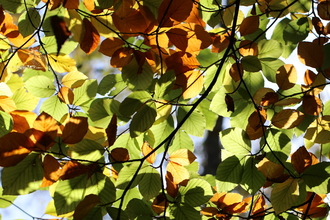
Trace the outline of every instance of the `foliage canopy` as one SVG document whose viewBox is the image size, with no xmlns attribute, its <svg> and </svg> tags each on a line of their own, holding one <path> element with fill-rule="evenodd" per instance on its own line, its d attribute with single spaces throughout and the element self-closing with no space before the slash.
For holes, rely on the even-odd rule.
<svg viewBox="0 0 330 220">
<path fill-rule="evenodd" d="M 300 0 L 233 0 L 224 5 L 217 0 L 0 0 L 0 166 L 2 166 L 0 208 L 4 208 L 13 203 L 17 195 L 25 195 L 40 189 L 47 190 L 53 198 L 44 213 L 54 216 L 77 219 L 100 219 L 107 214 L 113 219 L 266 219 L 298 219 L 325 218 L 328 214 L 328 206 L 324 199 L 329 191 L 330 169 L 330 103 L 325 93 L 330 78 L 330 50 L 328 41 L 330 1 Z M 223 157 L 215 175 L 199 176 L 192 136 L 203 137 L 205 130 L 212 130 L 218 116 L 229 117 L 231 127 L 220 132 Z M 113 74 L 107 66 L 100 80 L 92 79 L 83 67 L 86 58 L 96 64 L 101 54 L 109 57 L 111 67 L 117 68 Z M 292 54 L 306 67 L 305 73 L 298 72 L 295 66 L 286 60 Z M 297 149 L 291 148 L 295 137 L 303 137 L 305 144 Z"/>
</svg>

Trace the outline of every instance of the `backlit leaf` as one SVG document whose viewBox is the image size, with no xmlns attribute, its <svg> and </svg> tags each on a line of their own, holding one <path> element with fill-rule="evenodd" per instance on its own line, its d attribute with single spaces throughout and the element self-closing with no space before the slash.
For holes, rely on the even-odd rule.
<svg viewBox="0 0 330 220">
<path fill-rule="evenodd" d="M 239 154 L 246 155 L 250 153 L 251 148 L 251 144 L 249 139 L 245 131 L 239 128 L 230 128 L 220 132 L 220 140 L 225 149 L 230 152 L 236 155 Z"/>
<path fill-rule="evenodd" d="M 277 127 L 280 128 L 289 129 L 297 126 L 302 122 L 305 117 L 303 113 L 297 110 L 291 109 L 285 109 L 274 115 L 274 117 L 272 119 L 272 124 Z"/>
<path fill-rule="evenodd" d="M 187 19 L 193 6 L 193 4 L 190 0 L 176 1 L 164 0 L 161 4 L 158 10 L 158 21 L 162 27 L 170 27 L 183 21 Z"/>
<path fill-rule="evenodd" d="M 190 176 L 189 172 L 186 168 L 181 165 L 171 161 L 169 161 L 167 165 L 167 172 L 169 172 L 172 176 L 174 185 L 175 184 L 179 184 L 186 180 L 188 180 Z"/>
<path fill-rule="evenodd" d="M 254 32 L 258 30 L 259 26 L 259 16 L 249 16 L 251 17 L 246 17 L 242 22 L 239 29 L 240 34 L 243 36 L 254 33 Z"/>
<path fill-rule="evenodd" d="M 315 68 L 321 68 L 323 64 L 324 58 L 324 54 L 323 50 L 321 46 L 310 42 L 300 42 L 298 46 L 298 58 L 300 61 L 302 63 L 308 66 Z"/>
<path fill-rule="evenodd" d="M 146 159 L 149 163 L 153 164 L 154 163 L 156 158 L 156 154 L 155 152 L 151 153 L 151 151 L 154 149 L 146 142 L 144 142 L 141 149 L 142 150 L 142 154 L 145 156 L 149 155 Z"/>
<path fill-rule="evenodd" d="M 77 143 L 82 140 L 84 136 L 87 132 L 88 128 L 87 118 L 85 117 L 70 117 L 69 121 L 66 123 L 64 128 L 62 132 L 62 138 L 63 142 L 69 144 L 73 144 Z"/>
<path fill-rule="evenodd" d="M 190 151 L 186 149 L 180 149 L 176 151 L 172 153 L 171 152 L 170 158 L 169 156 L 170 161 L 174 162 L 183 166 L 186 166 L 192 163 L 196 158 L 196 156 Z"/>
<path fill-rule="evenodd" d="M 294 66 L 289 64 L 286 64 L 278 69 L 278 71 L 276 75 L 276 81 L 278 85 L 281 90 L 284 90 L 292 88 L 295 84 L 297 80 L 297 74 L 296 70 Z"/>
<path fill-rule="evenodd" d="M 80 48 L 87 54 L 89 54 L 93 52 L 98 46 L 100 42 L 100 36 L 98 32 L 91 22 L 86 18 L 83 19 L 84 34 L 80 43 Z"/>
</svg>

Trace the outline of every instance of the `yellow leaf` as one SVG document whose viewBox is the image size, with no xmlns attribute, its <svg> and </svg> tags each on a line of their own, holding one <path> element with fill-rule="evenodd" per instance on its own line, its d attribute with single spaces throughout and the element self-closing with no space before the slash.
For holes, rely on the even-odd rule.
<svg viewBox="0 0 330 220">
<path fill-rule="evenodd" d="M 69 31 L 73 34 L 72 37 L 76 42 L 80 42 L 81 35 L 82 31 L 82 19 L 80 15 L 76 10 L 72 9 L 67 9 L 69 10 L 63 10 L 65 11 L 65 15 L 64 19 L 66 23 L 68 26 Z"/>
<path fill-rule="evenodd" d="M 73 59 L 68 55 L 61 55 L 57 56 L 53 54 L 49 54 L 48 56 L 49 60 L 49 63 L 53 69 L 57 72 L 62 73 L 74 71 L 78 70 L 77 69 L 75 60 Z"/>
<path fill-rule="evenodd" d="M 196 157 L 192 152 L 187 149 L 179 149 L 171 154 L 169 158 L 170 160 L 171 161 L 176 163 L 182 166 L 186 166 L 191 164 L 196 158 Z"/>
<path fill-rule="evenodd" d="M 174 162 L 170 161 L 169 161 L 167 165 L 167 171 L 172 175 L 173 179 L 173 183 L 175 184 L 179 184 L 185 180 L 188 180 L 190 176 L 189 171 L 184 167 Z"/>
<path fill-rule="evenodd" d="M 0 96 L 0 110 L 7 112 L 10 112 L 16 110 L 16 106 L 15 102 L 9 97 L 7 96 Z"/>
<path fill-rule="evenodd" d="M 70 88 L 76 88 L 81 86 L 85 81 L 88 77 L 84 74 L 78 71 L 77 69 L 66 74 L 62 79 L 62 84 L 67 87 Z"/>
<path fill-rule="evenodd" d="M 185 78 L 186 83 L 182 85 L 183 89 L 183 98 L 186 99 L 192 98 L 196 96 L 201 92 L 203 87 L 204 79 L 201 72 L 199 71 L 194 70 L 192 71 L 188 71 L 183 74 Z"/>
<path fill-rule="evenodd" d="M 275 162 L 270 161 L 266 158 L 262 158 L 264 159 L 260 161 L 257 166 L 259 171 L 263 173 L 264 176 L 268 179 L 274 179 L 281 176 L 283 174 L 284 170 L 283 166 L 279 164 L 273 163 Z"/>
<path fill-rule="evenodd" d="M 295 84 L 297 80 L 297 72 L 295 67 L 291 64 L 285 64 L 279 68 L 276 74 L 276 81 L 279 87 L 279 89 L 284 90 L 286 90 L 292 88 Z"/>
</svg>

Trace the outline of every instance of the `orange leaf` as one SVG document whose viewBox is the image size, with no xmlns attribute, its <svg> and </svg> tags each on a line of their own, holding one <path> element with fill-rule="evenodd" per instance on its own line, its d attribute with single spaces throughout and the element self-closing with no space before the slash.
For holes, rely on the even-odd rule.
<svg viewBox="0 0 330 220">
<path fill-rule="evenodd" d="M 308 66 L 319 69 L 320 68 L 322 67 L 324 60 L 324 52 L 321 46 L 317 44 L 309 42 L 300 42 L 298 45 L 298 58 L 300 61 L 302 63 Z"/>
<path fill-rule="evenodd" d="M 169 161 L 167 165 L 167 170 L 172 176 L 174 185 L 175 184 L 179 184 L 186 180 L 188 180 L 190 176 L 189 172 L 186 168 L 179 164 L 172 161 Z"/>
<path fill-rule="evenodd" d="M 57 95 L 61 101 L 65 103 L 66 104 L 72 104 L 74 100 L 74 94 L 72 90 L 70 88 L 66 87 L 61 87 L 60 90 Z"/>
<path fill-rule="evenodd" d="M 303 98 L 303 101 L 302 106 L 304 110 L 305 113 L 309 115 L 315 115 L 315 116 L 319 115 L 322 111 L 322 106 L 323 106 L 322 102 L 318 97 L 309 95 L 305 95 Z"/>
<path fill-rule="evenodd" d="M 203 215 L 209 217 L 211 217 L 217 214 L 219 211 L 217 208 L 213 207 L 204 207 L 206 208 L 202 208 L 201 213 Z"/>
<path fill-rule="evenodd" d="M 185 21 L 187 23 L 194 23 L 199 25 L 203 27 L 205 27 L 206 23 L 204 22 L 200 16 L 200 11 L 199 7 L 200 7 L 198 3 L 196 3 L 200 1 L 198 0 L 194 1 L 196 2 L 193 6 L 191 11 L 189 15 Z"/>
<path fill-rule="evenodd" d="M 213 36 L 212 52 L 215 53 L 219 53 L 228 47 L 230 42 L 230 32 L 225 34 L 219 35 L 217 35 Z"/>
<path fill-rule="evenodd" d="M 167 171 L 165 178 L 166 182 L 166 190 L 168 194 L 169 195 L 173 198 L 175 198 L 177 196 L 178 190 L 178 185 L 175 183 L 173 178 L 174 178 L 171 172 Z"/>
<path fill-rule="evenodd" d="M 273 163 L 275 162 L 270 161 L 266 158 L 263 158 L 258 164 L 257 166 L 259 171 L 263 173 L 263 174 L 266 178 L 272 180 L 270 179 L 275 179 L 279 177 L 283 174 L 284 170 L 283 166 L 279 164 Z"/>
<path fill-rule="evenodd" d="M 153 149 L 149 144 L 145 141 L 142 146 L 142 154 L 145 156 L 149 154 Z M 150 154 L 146 159 L 150 164 L 153 164 L 156 159 L 156 153 L 154 152 Z"/>
<path fill-rule="evenodd" d="M 128 150 L 125 148 L 116 148 L 112 150 L 110 154 L 111 161 L 115 162 L 119 162 L 128 161 L 130 158 Z"/>
<path fill-rule="evenodd" d="M 63 180 L 71 179 L 77 176 L 88 173 L 89 172 L 94 171 L 97 165 L 96 164 L 84 165 L 76 161 L 69 161 L 63 166 L 60 178 Z"/>
<path fill-rule="evenodd" d="M 174 70 L 176 74 L 178 74 L 183 73 L 196 68 L 199 67 L 200 64 L 196 58 L 196 57 L 188 53 L 180 52 L 176 52 L 167 57 L 165 61 L 167 66 L 167 70 Z"/>
<path fill-rule="evenodd" d="M 60 177 L 61 173 L 62 173 L 60 164 L 59 163 L 55 158 L 48 154 L 47 154 L 44 159 L 43 164 L 44 171 L 44 175 L 41 186 L 39 187 L 46 187 L 51 185 L 57 181 Z"/>
<path fill-rule="evenodd" d="M 297 80 L 298 76 L 297 77 L 297 72 L 295 68 L 292 64 L 285 64 L 278 69 L 276 75 L 276 82 L 281 90 L 286 90 L 292 88 L 295 84 Z"/>
<path fill-rule="evenodd" d="M 116 139 L 117 129 L 117 117 L 115 113 L 112 117 L 112 118 L 108 126 L 105 131 L 106 131 L 107 136 L 108 140 L 108 145 L 109 147 L 113 145 Z"/>
<path fill-rule="evenodd" d="M 100 52 L 105 55 L 111 57 L 115 51 L 122 47 L 124 44 L 124 43 L 121 39 L 111 37 L 113 38 L 108 38 L 103 41 L 102 42 L 100 46 L 99 51 Z"/>
<path fill-rule="evenodd" d="M 33 126 L 33 123 L 37 117 L 37 116 L 34 112 L 16 110 L 16 111 L 9 112 L 13 119 L 13 130 L 11 131 L 17 131 L 15 132 L 23 133 L 27 130 Z"/>
<path fill-rule="evenodd" d="M 234 205 L 239 203 L 242 202 L 243 198 L 243 196 L 237 193 L 221 193 L 221 195 L 218 201 L 219 203 L 219 208 L 223 209 L 231 205 Z"/>
<path fill-rule="evenodd" d="M 247 126 L 246 131 L 251 141 L 259 138 L 263 136 L 264 132 L 262 131 L 265 130 L 264 124 L 266 120 L 267 115 L 265 109 L 262 109 L 258 111 L 256 110 L 251 114 L 248 120 L 248 122 L 249 122 Z"/>
<path fill-rule="evenodd" d="M 67 123 L 66 123 L 62 133 L 62 139 L 64 143 L 70 144 L 74 144 L 80 142 L 88 131 L 88 125 L 87 118 L 85 117 L 71 117 Z"/>
<path fill-rule="evenodd" d="M 308 86 L 312 84 L 315 80 L 317 76 L 314 72 L 310 70 L 306 70 L 305 72 L 304 79 L 304 83 Z"/>
<path fill-rule="evenodd" d="M 84 18 L 83 21 L 84 33 L 82 39 L 80 43 L 80 48 L 87 54 L 89 54 L 93 52 L 98 46 L 100 42 L 100 36 L 97 30 L 90 21 L 86 18 Z"/>
<path fill-rule="evenodd" d="M 144 33 L 148 27 L 150 23 L 150 21 L 144 17 L 140 10 L 135 10 L 137 9 L 130 8 L 127 13 L 124 17 L 120 17 L 116 12 L 112 14 L 112 17 L 114 24 L 120 32 L 124 33 L 136 33 L 137 36 L 140 33 Z M 132 37 L 132 34 L 128 35 Z"/>
<path fill-rule="evenodd" d="M 34 145 L 32 141 L 26 136 L 25 135 L 20 133 L 13 132 L 5 135 L 0 138 L 0 166 L 5 167 L 14 166 L 24 159 L 31 151 L 31 149 Z"/>
<path fill-rule="evenodd" d="M 57 47 L 57 57 L 59 54 L 62 46 L 69 37 L 70 37 L 71 33 L 68 29 L 65 22 L 63 18 L 56 15 L 50 18 L 52 28 L 56 39 Z"/>
<path fill-rule="evenodd" d="M 248 16 L 250 17 L 246 17 L 242 22 L 239 28 L 239 33 L 240 31 L 241 36 L 243 36 L 254 33 L 255 32 L 259 29 L 259 16 Z"/>
<path fill-rule="evenodd" d="M 152 208 L 154 212 L 158 214 L 158 215 L 162 213 L 168 205 L 168 204 L 167 200 L 163 194 L 159 194 L 154 200 L 152 204 Z"/>
<path fill-rule="evenodd" d="M 164 0 L 161 4 L 158 10 L 158 18 L 159 26 L 164 27 L 171 27 L 184 21 L 187 19 L 191 12 L 193 7 L 193 2 L 190 0 L 184 0 L 176 1 L 168 0 Z"/>
<path fill-rule="evenodd" d="M 44 112 L 42 112 L 36 119 L 33 125 L 33 128 L 40 131 L 47 133 L 52 137 L 55 139 L 57 132 L 59 128 L 58 123 L 53 117 L 48 114 Z"/>
<path fill-rule="evenodd" d="M 263 217 L 261 216 L 265 216 L 264 215 L 263 211 L 265 210 L 266 204 L 264 196 L 259 196 L 257 200 L 255 202 L 252 212 L 253 215 L 257 217 L 258 216 Z"/>
<path fill-rule="evenodd" d="M 283 111 L 282 109 L 279 113 L 275 114 L 271 121 L 273 125 L 279 128 L 288 129 L 294 128 L 295 127 L 302 123 L 305 117 L 305 115 L 301 112 L 297 110 L 293 109 L 284 109 Z"/>
<path fill-rule="evenodd" d="M 20 59 L 24 65 L 25 66 L 29 68 L 35 69 L 37 70 L 46 71 L 46 60 L 44 56 L 37 50 L 33 48 L 28 48 L 30 49 L 22 49 L 18 50 L 18 53 L 17 53 Z"/>
<path fill-rule="evenodd" d="M 210 35 L 206 32 L 202 26 L 192 23 L 187 23 L 183 24 L 180 24 L 176 26 L 167 32 L 166 33 L 170 41 L 179 49 L 185 52 L 188 52 L 194 55 L 198 55 L 199 51 L 208 47 L 212 42 Z"/>
<path fill-rule="evenodd" d="M 263 106 L 269 106 L 277 102 L 279 98 L 279 95 L 277 93 L 273 92 L 267 92 L 262 98 L 260 103 L 262 107 Z"/>
<path fill-rule="evenodd" d="M 260 105 L 263 99 L 266 95 L 268 93 L 275 93 L 275 91 L 274 90 L 269 88 L 263 88 L 265 87 L 258 89 L 254 95 L 253 98 L 256 104 L 259 105 Z"/>
<path fill-rule="evenodd" d="M 191 164 L 196 158 L 196 157 L 192 152 L 187 149 L 179 149 L 171 154 L 169 158 L 170 160 L 171 161 L 176 163 L 182 166 L 186 166 Z"/>
<path fill-rule="evenodd" d="M 240 42 L 239 51 L 239 53 L 243 56 L 257 56 L 258 52 L 258 47 L 256 43 L 249 40 L 244 40 Z"/>
</svg>

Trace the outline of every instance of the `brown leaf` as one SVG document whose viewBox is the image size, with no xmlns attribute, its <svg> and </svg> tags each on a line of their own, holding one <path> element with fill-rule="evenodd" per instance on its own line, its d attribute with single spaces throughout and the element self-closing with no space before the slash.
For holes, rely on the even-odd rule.
<svg viewBox="0 0 330 220">
<path fill-rule="evenodd" d="M 264 123 L 265 123 L 267 116 L 266 110 L 264 109 L 262 109 L 258 111 L 256 110 L 251 114 L 248 120 L 248 122 L 249 122 L 247 126 L 246 131 L 250 139 L 251 140 L 255 140 L 263 136 L 265 129 Z"/>
<path fill-rule="evenodd" d="M 301 112 L 297 110 L 293 109 L 284 109 L 283 111 L 282 109 L 279 113 L 275 114 L 271 121 L 273 125 L 279 128 L 288 129 L 294 128 L 295 127 L 302 123 L 305 117 L 305 115 Z"/>
<path fill-rule="evenodd" d="M 174 71 L 177 75 L 183 73 L 188 72 L 186 71 L 192 70 L 198 67 L 199 67 L 200 64 L 196 58 L 196 57 L 188 53 L 180 52 L 176 52 L 167 57 L 165 61 L 167 66 L 167 70 L 174 70 Z"/>
<path fill-rule="evenodd" d="M 150 21 L 144 17 L 140 10 L 131 8 L 127 10 L 129 11 L 128 12 L 124 17 L 120 17 L 116 12 L 112 14 L 112 16 L 113 22 L 119 31 L 125 34 L 126 33 L 134 33 L 137 35 L 140 33 L 144 33 L 148 27 L 150 23 Z M 130 37 L 133 34 L 129 34 Z"/>
<path fill-rule="evenodd" d="M 98 46 L 100 42 L 100 36 L 97 30 L 90 21 L 86 18 L 84 18 L 83 21 L 84 33 L 81 41 L 80 42 L 80 48 L 87 54 L 91 54 Z"/>
<path fill-rule="evenodd" d="M 313 115 L 317 116 L 318 115 L 322 112 L 322 106 L 323 106 L 322 102 L 318 97 L 309 95 L 305 95 L 303 98 L 303 101 L 302 106 L 304 110 L 305 114 Z"/>
<path fill-rule="evenodd" d="M 265 87 L 258 89 L 254 95 L 253 98 L 256 104 L 259 105 L 260 105 L 263 99 L 267 93 L 275 93 L 275 91 L 274 90 L 269 88 L 263 88 Z"/>
<path fill-rule="evenodd" d="M 70 37 L 71 33 L 68 29 L 65 22 L 63 18 L 56 15 L 50 18 L 52 28 L 56 39 L 57 47 L 57 57 L 60 53 L 60 51 L 62 46 L 69 37 Z"/>
<path fill-rule="evenodd" d="M 225 101 L 227 108 L 227 112 L 231 111 L 234 112 L 235 108 L 233 98 L 228 94 L 227 93 L 225 97 Z"/>
<path fill-rule="evenodd" d="M 277 102 L 279 98 L 279 95 L 275 92 L 267 92 L 262 98 L 260 103 L 262 107 L 263 106 L 269 106 Z"/>
<path fill-rule="evenodd" d="M 73 161 L 71 160 L 64 165 L 61 171 L 62 171 L 60 178 L 63 180 L 71 179 L 80 175 L 82 175 L 94 171 L 97 166 L 98 165 L 94 164 L 84 165 L 76 161 Z"/>
<path fill-rule="evenodd" d="M 324 37 L 320 37 L 316 38 L 311 42 L 318 45 L 322 45 L 326 44 L 329 40 L 328 38 Z M 329 27 L 330 28 L 327 24 L 326 29 L 327 30 L 329 30 L 330 31 Z M 328 24 L 330 25 L 330 21 Z M 327 34 L 329 34 L 328 32 Z"/>
<path fill-rule="evenodd" d="M 326 35 L 325 30 L 325 29 L 322 22 L 321 21 L 318 17 L 313 17 L 312 19 L 312 23 L 315 29 L 315 30 L 319 35 L 324 34 Z"/>
<path fill-rule="evenodd" d="M 108 145 L 109 147 L 113 145 L 115 141 L 117 136 L 116 137 L 117 133 L 117 118 L 116 114 L 113 114 L 112 118 L 108 126 L 105 131 L 106 131 L 107 136 L 108 140 Z"/>
<path fill-rule="evenodd" d="M 62 172 L 61 167 L 59 163 L 55 158 L 48 154 L 47 154 L 44 159 L 43 164 L 44 172 L 44 176 L 40 187 L 46 187 L 51 185 L 57 181 L 60 177 Z"/>
<path fill-rule="evenodd" d="M 330 2 L 326 1 L 321 1 L 323 2 L 319 2 L 319 4 L 317 6 L 318 15 L 319 15 L 321 19 L 326 20 L 330 20 L 330 13 L 329 15 L 330 7 Z"/>
<path fill-rule="evenodd" d="M 79 0 L 63 0 L 63 7 L 64 7 L 68 9 L 78 9 L 79 5 Z"/>
<path fill-rule="evenodd" d="M 185 23 L 194 23 L 199 25 L 203 27 L 205 27 L 206 24 L 200 16 L 201 13 L 200 12 L 199 4 L 197 2 L 199 2 L 199 0 L 197 0 L 196 3 L 194 4 L 193 5 L 192 9 L 190 13 L 190 14 L 185 21 Z"/>
<path fill-rule="evenodd" d="M 111 66 L 113 67 L 120 68 L 125 66 L 130 63 L 133 58 L 133 49 L 128 47 L 124 47 L 126 48 L 120 48 L 118 49 L 114 52 L 110 61 Z"/>
<path fill-rule="evenodd" d="M 308 152 L 304 146 L 303 146 L 299 148 L 291 155 L 291 163 L 296 171 L 301 174 L 302 173 L 309 167 L 311 166 L 313 161 L 312 158 L 311 153 Z M 313 163 L 317 163 L 318 161 L 319 160 L 315 161 L 315 158 L 314 160 L 315 162 Z"/>
<path fill-rule="evenodd" d="M 295 68 L 292 64 L 285 64 L 278 69 L 276 75 L 276 82 L 281 90 L 286 90 L 292 88 L 295 84 L 297 80 L 298 76 L 297 77 L 297 72 Z"/>
<path fill-rule="evenodd" d="M 203 209 L 202 207 L 201 214 L 208 217 L 211 217 L 217 214 L 219 211 L 217 208 L 213 207 L 204 207 Z"/>
<path fill-rule="evenodd" d="M 214 53 L 219 53 L 228 47 L 230 42 L 230 32 L 228 32 L 228 33 L 220 35 L 215 35 L 211 38 L 213 38 L 212 50 L 210 50 Z"/>
<path fill-rule="evenodd" d="M 304 83 L 309 86 L 310 85 L 314 82 L 317 76 L 313 71 L 307 69 L 305 72 L 304 79 Z"/>
<path fill-rule="evenodd" d="M 102 41 L 101 46 L 100 44 L 99 52 L 100 52 L 105 55 L 111 57 L 114 53 L 117 50 L 121 48 L 124 44 L 123 40 L 116 38 L 111 37 L 113 38 L 108 38 Z"/>
<path fill-rule="evenodd" d="M 31 149 L 34 145 L 34 144 L 28 137 L 23 134 L 14 132 L 12 132 L 5 135 L 0 138 L 0 166 L 5 167 L 14 166 L 24 159 L 32 150 Z"/>
<path fill-rule="evenodd" d="M 283 174 L 284 170 L 283 166 L 279 164 L 273 163 L 275 162 L 270 161 L 266 158 L 264 158 L 258 163 L 257 167 L 259 171 L 263 173 L 264 176 L 268 179 L 274 179 L 279 177 Z"/>
<path fill-rule="evenodd" d="M 193 2 L 189 0 L 181 0 L 179 1 L 163 0 L 158 10 L 158 18 L 159 26 L 164 27 L 171 27 L 184 21 L 187 19 L 191 12 L 193 7 Z"/>
<path fill-rule="evenodd" d="M 110 154 L 111 161 L 115 162 L 119 162 L 128 161 L 130 158 L 128 150 L 125 148 L 116 148 L 112 150 Z"/>
<path fill-rule="evenodd" d="M 235 82 L 240 81 L 243 76 L 244 73 L 242 64 L 240 63 L 234 63 L 233 65 L 232 63 L 231 69 L 230 67 L 229 73 L 232 78 Z"/>
<path fill-rule="evenodd" d="M 90 195 L 85 196 L 83 200 L 79 202 L 79 203 L 75 209 L 73 216 L 75 220 L 83 220 L 93 208 L 101 202 L 99 197 L 97 195 L 93 194 L 88 194 Z"/>
<path fill-rule="evenodd" d="M 44 132 L 33 128 L 28 130 L 23 134 L 30 138 L 34 143 L 34 144 L 33 148 L 30 148 L 34 151 L 40 152 L 44 152 L 51 148 L 55 143 L 55 139 L 56 137 L 57 131 L 49 132 Z"/>
<path fill-rule="evenodd" d="M 254 33 L 255 32 L 259 29 L 259 16 L 248 16 L 250 17 L 246 17 L 242 22 L 239 28 L 239 33 L 240 31 L 241 36 L 243 36 Z"/>
<path fill-rule="evenodd" d="M 67 123 L 66 123 L 64 128 L 62 132 L 62 139 L 64 143 L 69 144 L 74 144 L 80 142 L 88 131 L 88 125 L 87 118 L 85 117 L 77 117 L 73 116 L 75 117 L 71 117 Z"/>
<path fill-rule="evenodd" d="M 302 63 L 308 66 L 319 69 L 322 67 L 324 60 L 324 52 L 321 46 L 320 45 L 309 42 L 300 42 L 298 45 L 298 58 L 300 61 Z"/>
<path fill-rule="evenodd" d="M 61 87 L 57 95 L 61 101 L 65 103 L 66 104 L 72 104 L 74 100 L 74 94 L 72 90 L 70 88 L 66 87 Z"/>
<path fill-rule="evenodd" d="M 33 126 L 33 123 L 37 117 L 37 116 L 35 113 L 27 111 L 18 110 L 10 112 L 10 114 L 13 120 L 13 127 L 12 131 L 15 131 L 19 133 L 23 133 L 27 130 Z"/>
<path fill-rule="evenodd" d="M 145 156 L 149 154 L 153 149 L 149 144 L 145 141 L 142 146 L 142 154 Z M 156 153 L 154 152 L 150 154 L 146 159 L 150 164 L 153 164 L 155 162 L 156 158 Z"/>
</svg>

